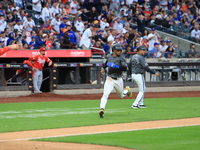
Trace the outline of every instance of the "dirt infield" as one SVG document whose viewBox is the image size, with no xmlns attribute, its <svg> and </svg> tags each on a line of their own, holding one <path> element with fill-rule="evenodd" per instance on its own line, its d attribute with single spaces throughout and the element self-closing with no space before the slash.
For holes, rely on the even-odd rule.
<svg viewBox="0 0 200 150">
<path fill-rule="evenodd" d="M 33 94 L 28 96 L 24 96 L 8 98 L 0 98 L 0 103 L 8 103 L 27 102 L 36 102 L 53 101 L 58 101 L 77 100 L 97 100 L 101 98 L 102 94 L 89 94 L 71 95 L 61 95 L 50 93 L 44 93 L 40 94 Z M 200 97 L 200 92 L 198 91 L 185 91 L 183 92 L 155 92 L 145 93 L 145 98 L 161 98 L 166 97 L 164 98 L 171 97 Z M 119 99 L 119 98 L 116 93 L 111 93 L 109 99 Z M 133 95 L 133 99 L 136 97 L 137 93 L 134 92 Z M 129 99 L 128 97 L 124 97 L 123 99 Z"/>
<path fill-rule="evenodd" d="M 200 125 L 200 118 L 190 118 L 188 119 L 171 120 L 163 121 L 139 122 L 131 123 L 117 124 L 103 125 L 99 126 L 81 127 L 68 128 L 56 129 L 38 130 L 32 131 L 12 132 L 6 133 L 0 133 L 0 149 L 3 150 L 45 150 L 80 150 L 78 149 L 85 150 L 91 150 L 95 149 L 102 150 L 129 150 L 126 148 L 115 147 L 95 145 L 83 144 L 65 143 L 43 142 L 28 141 L 29 139 L 45 137 L 60 136 L 64 136 L 64 135 L 68 136 L 76 134 L 100 133 L 113 132 L 128 130 L 134 130 L 156 128 L 174 127 L 179 126 Z M 81 95 L 58 95 L 50 93 L 43 93 L 41 94 L 35 94 L 28 96 L 23 96 L 16 98 L 0 98 L 0 103 L 5 103 L 28 102 L 32 102 L 53 101 L 79 100 L 92 99 L 100 99 L 103 94 L 95 94 L 91 95 L 87 94 Z M 200 97 L 200 91 L 192 91 L 188 92 L 184 91 L 185 92 L 172 92 L 146 93 L 144 98 L 152 98 L 173 97 Z M 110 95 L 109 99 L 118 99 L 117 95 L 114 93 Z M 133 97 L 135 98 L 137 93 L 133 93 Z M 126 127 L 126 129 L 123 128 Z"/>
</svg>

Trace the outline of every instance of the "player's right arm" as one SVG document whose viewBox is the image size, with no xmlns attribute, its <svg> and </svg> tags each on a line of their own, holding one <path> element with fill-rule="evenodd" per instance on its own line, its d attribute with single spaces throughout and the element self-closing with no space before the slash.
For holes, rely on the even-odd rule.
<svg viewBox="0 0 200 150">
<path fill-rule="evenodd" d="M 28 60 L 25 60 L 23 63 L 28 65 L 29 67 L 33 68 L 34 67 L 32 63 Z"/>
<path fill-rule="evenodd" d="M 141 65 L 146 71 L 151 73 L 153 74 L 157 73 L 156 72 L 149 68 L 148 64 L 145 60 L 144 58 L 140 58 L 139 60 Z"/>
<path fill-rule="evenodd" d="M 107 65 L 106 65 L 108 61 L 107 59 L 106 61 L 103 65 L 102 70 L 100 72 L 103 76 L 105 72 L 105 70 L 107 67 Z"/>
<path fill-rule="evenodd" d="M 128 67 L 127 76 L 131 76 L 132 72 L 132 56 L 130 60 L 129 59 Z"/>
</svg>

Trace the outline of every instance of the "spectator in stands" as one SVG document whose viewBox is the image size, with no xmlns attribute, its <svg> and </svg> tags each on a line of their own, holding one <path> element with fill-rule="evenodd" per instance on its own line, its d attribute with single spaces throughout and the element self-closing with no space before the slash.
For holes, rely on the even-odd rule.
<svg viewBox="0 0 200 150">
<path fill-rule="evenodd" d="M 141 45 L 139 41 L 138 43 L 137 41 L 133 44 L 135 45 L 131 48 L 131 52 L 134 52 L 135 55 L 137 52 L 137 47 Z"/>
<path fill-rule="evenodd" d="M 149 46 L 149 51 L 153 49 L 154 47 L 154 43 L 158 43 L 158 38 L 160 37 L 158 33 L 156 31 L 154 27 L 153 29 L 152 27 L 151 32 L 148 36 Z"/>
<path fill-rule="evenodd" d="M 40 2 L 44 0 L 32 0 L 32 9 L 38 13 L 40 13 L 42 9 L 42 2 Z"/>
<path fill-rule="evenodd" d="M 130 22 L 127 20 L 127 16 L 123 16 L 121 20 L 121 22 L 123 25 L 123 27 L 126 27 L 124 26 Z"/>
<path fill-rule="evenodd" d="M 150 58 L 160 58 L 162 55 L 159 49 L 159 43 L 154 43 L 154 48 L 149 51 L 148 56 Z"/>
<path fill-rule="evenodd" d="M 122 18 L 125 16 L 125 10 L 123 9 L 121 9 L 119 15 L 118 13 L 117 17 Z"/>
<path fill-rule="evenodd" d="M 6 46 L 10 45 L 10 41 L 14 40 L 14 33 L 12 32 L 10 32 L 8 36 L 8 40 L 7 41 Z"/>
<path fill-rule="evenodd" d="M 25 10 L 20 10 L 19 19 L 23 21 L 21 22 L 25 22 L 27 19 L 27 15 L 29 15 L 25 13 Z"/>
<path fill-rule="evenodd" d="M 88 23 L 89 19 L 88 10 L 85 8 L 84 8 L 82 13 L 79 15 L 82 19 L 83 23 Z"/>
<path fill-rule="evenodd" d="M 65 3 L 65 14 L 68 15 L 70 14 L 70 8 L 69 3 Z"/>
<path fill-rule="evenodd" d="M 191 32 L 191 36 L 195 38 L 196 38 L 196 42 L 199 43 L 200 41 L 200 33 L 199 26 L 198 22 L 195 22 L 194 24 L 194 28 Z"/>
<path fill-rule="evenodd" d="M 195 3 L 194 4 L 194 0 L 189 0 L 187 4 L 188 9 L 191 11 L 191 14 L 195 15 L 196 11 L 196 9 L 198 9 Z"/>
<path fill-rule="evenodd" d="M 189 22 L 187 21 L 183 22 L 185 23 L 181 23 L 181 29 L 180 30 L 183 35 L 182 38 L 187 39 L 188 39 L 189 35 L 190 35 L 190 31 Z"/>
<path fill-rule="evenodd" d="M 36 39 L 35 36 L 32 36 L 31 39 L 31 41 L 28 46 L 30 50 L 31 49 L 37 49 L 38 47 L 36 43 Z"/>
<path fill-rule="evenodd" d="M 66 28 L 68 31 L 68 35 L 70 39 L 70 43 L 72 48 L 77 48 L 77 43 L 78 45 L 76 37 L 75 32 L 71 30 L 71 26 L 69 25 L 67 25 Z"/>
<path fill-rule="evenodd" d="M 80 43 L 80 45 L 79 46 L 83 49 L 89 49 L 91 45 L 91 41 L 92 37 L 96 35 L 95 28 L 94 30 L 94 25 L 90 25 L 90 27 L 86 29 L 83 33 Z"/>
<path fill-rule="evenodd" d="M 144 16 L 142 15 L 144 14 L 139 14 L 137 19 L 137 23 L 138 27 L 137 25 L 138 28 L 138 32 L 141 36 L 144 31 L 145 29 L 145 24 L 146 20 Z"/>
<path fill-rule="evenodd" d="M 194 15 L 190 13 L 192 12 L 188 9 L 187 10 L 185 14 L 184 14 L 189 22 L 190 22 L 194 19 Z"/>
<path fill-rule="evenodd" d="M 36 44 L 38 48 L 43 47 L 45 43 L 46 42 L 42 40 L 43 36 L 42 38 L 43 32 L 42 30 L 39 30 L 36 36 L 35 35 Z"/>
<path fill-rule="evenodd" d="M 128 32 L 131 32 L 132 29 L 130 27 L 130 23 L 126 23 L 123 29 L 122 30 L 123 35 L 124 34 Z"/>
<path fill-rule="evenodd" d="M 159 4 L 161 9 L 162 7 L 164 10 L 168 10 L 168 0 L 160 0 Z"/>
<path fill-rule="evenodd" d="M 6 17 L 6 12 L 4 6 L 3 7 L 2 2 L 0 2 L 0 14 L 2 17 L 3 15 L 5 19 Z"/>
<path fill-rule="evenodd" d="M 30 15 L 27 17 L 27 20 L 23 22 L 23 27 L 24 31 L 28 31 L 28 32 L 32 31 L 35 26 L 35 23 Z"/>
<path fill-rule="evenodd" d="M 62 24 L 61 22 L 59 26 L 60 32 L 60 36 L 62 34 L 64 29 L 66 29 L 66 27 L 70 24 L 67 24 L 68 18 L 69 17 L 63 17 L 62 20 Z"/>
<path fill-rule="evenodd" d="M 27 36 L 26 35 L 22 35 L 22 38 L 21 42 L 23 46 L 25 43 L 28 44 L 26 40 Z"/>
<path fill-rule="evenodd" d="M 116 44 L 120 44 L 119 39 L 119 37 L 117 36 L 114 38 L 113 45 Z"/>
<path fill-rule="evenodd" d="M 44 22 L 45 22 L 52 18 L 52 17 L 51 9 L 49 7 L 49 3 L 47 1 L 45 4 L 44 2 L 44 7 L 42 9 L 41 15 Z"/>
<path fill-rule="evenodd" d="M 23 43 L 22 46 L 23 48 L 21 49 L 29 49 L 29 48 L 27 43 Z"/>
<path fill-rule="evenodd" d="M 165 52 L 164 55 L 165 58 L 172 58 L 174 53 L 174 48 L 172 46 L 168 46 L 168 47 Z"/>
<path fill-rule="evenodd" d="M 68 30 L 66 29 L 64 30 L 63 31 L 64 35 L 61 37 L 60 42 L 60 48 L 63 49 L 71 49 L 71 47 L 72 47 L 70 43 L 70 39 L 68 35 Z"/>
<path fill-rule="evenodd" d="M 58 9 L 59 11 L 59 15 L 60 13 L 61 17 L 64 17 L 66 14 L 66 10 L 65 12 L 64 5 L 61 3 L 59 3 Z"/>
<path fill-rule="evenodd" d="M 153 25 L 157 22 L 155 22 L 156 20 L 156 16 L 155 15 L 151 15 L 150 23 L 150 27 L 155 26 Z"/>
<path fill-rule="evenodd" d="M 102 0 L 95 0 L 94 2 L 94 6 L 96 9 L 99 15 L 101 13 L 103 8 L 101 7 L 104 5 L 104 1 Z"/>
<path fill-rule="evenodd" d="M 168 47 L 166 44 L 166 41 L 165 40 L 161 40 L 159 47 L 159 49 L 162 54 L 163 57 L 164 55 L 164 54 L 166 50 Z"/>
<path fill-rule="evenodd" d="M 117 17 L 113 20 L 114 22 L 113 29 L 115 29 L 119 35 L 120 34 L 123 32 L 123 24 L 121 22 L 119 17 Z"/>
<path fill-rule="evenodd" d="M 145 9 L 144 9 L 143 13 L 147 22 L 149 22 L 151 18 L 150 15 L 151 17 L 152 11 L 150 11 L 148 6 L 144 6 Z"/>
<path fill-rule="evenodd" d="M 112 41 L 113 42 L 116 35 L 116 33 L 117 31 L 113 29 L 112 30 L 111 28 L 110 33 L 107 39 L 107 42 Z"/>
<path fill-rule="evenodd" d="M 59 9 L 57 7 L 57 3 L 58 2 L 54 1 L 50 10 L 50 11 L 52 18 L 56 18 L 56 14 L 57 14 L 61 15 L 59 13 Z"/>
<path fill-rule="evenodd" d="M 142 36 L 141 34 L 142 38 L 144 38 L 148 39 L 149 31 L 150 30 L 145 29 L 142 34 Z"/>
<path fill-rule="evenodd" d="M 55 18 L 51 21 L 51 27 L 54 34 L 57 39 L 60 34 L 60 26 L 61 22 L 60 18 L 60 14 L 55 14 Z"/>
<path fill-rule="evenodd" d="M 80 9 L 79 2 L 78 4 L 77 0 L 72 0 L 70 4 L 70 14 L 74 16 L 76 16 L 78 13 L 78 9 Z"/>
<path fill-rule="evenodd" d="M 88 14 L 89 20 L 87 20 L 91 23 L 98 19 L 98 13 L 95 7 L 91 7 L 93 8 L 90 10 Z"/>
<path fill-rule="evenodd" d="M 109 10 L 116 11 L 119 7 L 120 5 L 119 0 L 112 0 L 110 1 Z"/>
<path fill-rule="evenodd" d="M 100 26 L 101 30 L 104 30 L 106 26 L 109 27 L 109 23 L 108 23 L 106 18 L 102 18 L 104 19 L 100 20 Z"/>
<path fill-rule="evenodd" d="M 97 33 L 97 37 L 99 41 L 100 39 L 101 45 L 103 48 L 105 44 L 104 42 L 106 41 L 106 39 L 107 35 L 105 38 L 103 35 L 104 31 L 103 30 L 99 30 Z"/>
<path fill-rule="evenodd" d="M 0 48 L 4 48 L 5 46 L 5 42 L 4 41 L 0 41 Z"/>
<path fill-rule="evenodd" d="M 106 55 L 109 54 L 113 53 L 112 52 L 112 45 L 113 41 L 108 41 L 106 45 L 104 46 L 104 50 Z"/>
<path fill-rule="evenodd" d="M 196 50 L 196 45 L 193 43 L 191 43 L 190 46 L 190 51 L 189 49 L 187 53 L 188 57 L 189 58 L 197 58 L 198 56 L 198 54 Z"/>
<path fill-rule="evenodd" d="M 0 31 L 4 31 L 7 25 L 7 23 L 3 15 L 0 15 Z"/>
<path fill-rule="evenodd" d="M 9 37 L 6 37 L 5 31 L 1 31 L 0 34 L 0 41 L 3 41 L 4 45 L 6 45 L 8 38 Z"/>
<path fill-rule="evenodd" d="M 130 49 L 132 48 L 131 45 L 130 45 L 126 46 L 124 53 L 125 57 L 125 58 L 129 58 L 134 54 L 131 54 L 132 50 Z"/>
<path fill-rule="evenodd" d="M 22 26 L 21 21 L 22 20 L 18 19 L 17 18 L 16 23 L 14 26 L 14 31 L 15 29 L 20 33 L 22 33 L 23 29 L 23 24 Z"/>
<path fill-rule="evenodd" d="M 27 34 L 26 42 L 29 43 L 31 41 L 31 37 L 34 36 L 38 35 L 37 34 L 34 30 L 29 33 L 31 34 Z"/>
<path fill-rule="evenodd" d="M 102 48 L 101 44 L 101 40 L 96 40 L 93 46 L 92 45 L 92 50 L 91 50 L 93 54 L 100 54 L 103 58 L 105 54 L 105 53 L 103 49 Z"/>
<path fill-rule="evenodd" d="M 76 28 L 80 33 L 82 35 L 84 30 L 85 30 L 84 22 L 83 22 L 81 17 L 79 15 L 76 20 L 75 18 L 74 25 Z"/>
</svg>

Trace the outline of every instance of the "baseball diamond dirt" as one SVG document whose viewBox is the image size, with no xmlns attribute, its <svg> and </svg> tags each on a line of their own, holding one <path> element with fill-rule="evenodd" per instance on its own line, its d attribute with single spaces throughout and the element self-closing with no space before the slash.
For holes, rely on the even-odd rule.
<svg viewBox="0 0 200 150">
<path fill-rule="evenodd" d="M 100 133 L 113 132 L 128 130 L 136 130 L 156 128 L 160 128 L 175 127 L 195 125 L 200 125 L 200 118 L 189 118 L 187 119 L 182 119 L 162 121 L 155 121 L 141 122 L 129 123 L 113 124 L 96 126 L 67 128 L 53 129 L 42 130 L 26 131 L 16 132 L 0 133 L 0 149 L 3 150 L 45 150 L 77 150 L 79 149 L 84 150 L 91 150 L 95 149 L 102 150 L 129 150 L 126 148 L 114 147 L 108 146 L 84 144 L 70 143 L 43 142 L 29 141 L 29 139 L 57 136 L 61 136 L 65 135 L 68 136 L 76 134 Z M 17 98 L 11 97 L 13 98 L 0 98 L 0 103 L 11 103 L 26 102 L 57 101 L 80 100 L 81 96 L 81 100 L 96 99 L 100 99 L 103 94 L 85 94 L 77 96 L 78 95 L 59 95 L 51 93 L 43 93 L 41 94 L 35 94 L 27 96 L 22 96 Z M 160 92 L 158 93 L 154 92 L 145 94 L 145 98 L 180 97 L 200 97 L 200 91 L 185 91 L 183 92 Z M 113 92 L 108 99 L 118 99 L 117 94 Z M 133 93 L 133 97 L 135 97 L 137 93 Z M 126 129 L 123 128 L 126 127 Z"/>
</svg>

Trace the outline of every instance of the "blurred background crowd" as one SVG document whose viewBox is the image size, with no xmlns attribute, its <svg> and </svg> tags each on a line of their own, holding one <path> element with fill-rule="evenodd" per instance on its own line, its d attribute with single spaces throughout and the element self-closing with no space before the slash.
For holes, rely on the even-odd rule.
<svg viewBox="0 0 200 150">
<path fill-rule="evenodd" d="M 128 58 L 136 52 L 136 48 L 140 45 L 144 45 L 148 50 L 147 58 L 159 58 L 163 57 L 168 58 L 175 57 L 174 53 L 178 48 L 169 37 L 161 37 L 158 33 L 155 25 L 166 28 L 166 30 L 174 30 L 180 32 L 183 38 L 188 39 L 186 38 L 192 37 L 196 40 L 187 47 L 187 57 L 199 57 L 198 53 L 195 48 L 195 42 L 200 43 L 200 30 L 199 26 L 200 22 L 200 0 L 2 0 L 0 3 L 0 47 L 4 47 L 16 43 L 21 43 L 22 45 L 21 49 L 38 49 L 45 46 L 48 49 L 91 49 L 92 53 L 104 56 L 112 52 L 112 48 L 113 44 L 118 43 L 122 45 L 125 57 Z"/>
</svg>

